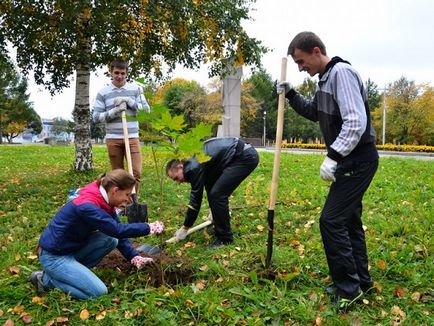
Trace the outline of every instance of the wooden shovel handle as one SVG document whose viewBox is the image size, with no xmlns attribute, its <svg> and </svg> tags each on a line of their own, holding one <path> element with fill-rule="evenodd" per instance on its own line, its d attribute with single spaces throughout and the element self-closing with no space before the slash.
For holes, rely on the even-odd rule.
<svg viewBox="0 0 434 326">
<path fill-rule="evenodd" d="M 122 111 L 121 118 L 122 116 L 122 123 L 124 139 L 126 156 L 128 171 L 132 176 L 133 174 L 132 161 L 130 147 L 128 131 L 125 111 Z M 132 194 L 136 194 L 135 188 L 136 187 L 133 187 Z"/>
<path fill-rule="evenodd" d="M 212 220 L 208 220 L 194 227 L 188 229 L 187 234 L 187 236 L 194 232 L 195 232 L 208 226 L 212 224 Z M 173 237 L 167 240 L 166 239 L 166 243 L 173 243 L 177 241 L 176 238 L 177 237 Z"/>
<path fill-rule="evenodd" d="M 282 138 L 283 128 L 284 108 L 285 104 L 285 93 L 283 92 L 279 94 L 278 103 L 278 107 L 277 126 L 276 133 L 275 150 L 273 171 L 271 188 L 269 206 L 269 210 L 274 210 L 276 201 L 276 196 L 277 190 L 279 169 L 281 149 Z M 280 80 L 285 82 L 286 78 L 287 62 L 287 57 L 283 57 L 281 65 L 281 76 Z"/>
</svg>

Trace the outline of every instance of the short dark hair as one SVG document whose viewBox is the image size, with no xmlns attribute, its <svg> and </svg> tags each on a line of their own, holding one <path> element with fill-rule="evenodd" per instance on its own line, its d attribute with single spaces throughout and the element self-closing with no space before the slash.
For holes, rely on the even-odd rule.
<svg viewBox="0 0 434 326">
<path fill-rule="evenodd" d="M 168 176 L 169 171 L 173 170 L 174 169 L 175 169 L 178 164 L 182 163 L 182 161 L 178 159 L 173 159 L 169 161 L 166 165 L 166 175 Z"/>
<path fill-rule="evenodd" d="M 118 59 L 116 59 L 112 61 L 110 65 L 110 71 L 111 71 L 115 68 L 121 69 L 125 69 L 127 72 L 129 66 L 128 62 Z"/>
<path fill-rule="evenodd" d="M 326 48 L 324 44 L 318 36 L 312 32 L 306 31 L 300 33 L 296 35 L 289 45 L 287 54 L 293 56 L 295 49 L 299 49 L 307 53 L 312 54 L 314 47 L 318 47 L 323 55 L 327 55 Z"/>
</svg>

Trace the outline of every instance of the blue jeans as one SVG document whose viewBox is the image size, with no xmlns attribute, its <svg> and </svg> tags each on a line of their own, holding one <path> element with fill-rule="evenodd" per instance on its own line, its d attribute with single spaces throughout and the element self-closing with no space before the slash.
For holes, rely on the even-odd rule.
<svg viewBox="0 0 434 326">
<path fill-rule="evenodd" d="M 84 300 L 106 294 L 108 291 L 106 286 L 90 269 L 98 264 L 104 256 L 111 252 L 118 245 L 118 239 L 110 237 L 100 232 L 95 232 L 90 238 L 86 246 L 74 253 L 67 255 L 54 255 L 45 250 L 42 250 L 39 258 L 44 271 L 43 278 L 43 284 L 48 288 L 57 288 L 69 294 L 73 297 Z"/>
</svg>

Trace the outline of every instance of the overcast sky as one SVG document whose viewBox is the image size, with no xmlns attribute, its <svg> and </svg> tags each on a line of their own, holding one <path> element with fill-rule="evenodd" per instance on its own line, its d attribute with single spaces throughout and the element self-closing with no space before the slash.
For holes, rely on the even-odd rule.
<svg viewBox="0 0 434 326">
<path fill-rule="evenodd" d="M 403 76 L 418 83 L 428 83 L 434 87 L 434 0 L 330 0 L 326 1 L 316 0 L 257 0 L 251 13 L 252 21 L 245 22 L 244 26 L 250 36 L 261 40 L 265 46 L 269 47 L 272 51 L 263 57 L 263 65 L 275 80 L 280 78 L 281 57 L 286 56 L 288 44 L 297 33 L 308 30 L 317 34 L 325 43 L 329 57 L 337 55 L 350 62 L 359 72 L 365 81 L 369 78 L 381 88 Z M 39 86 L 34 85 L 30 79 L 31 100 L 38 114 L 43 118 L 51 118 L 59 116 L 66 119 L 72 119 L 75 94 L 75 85 L 53 98 Z M 205 68 L 197 72 L 177 69 L 174 76 L 197 81 L 204 86 L 208 85 L 207 70 Z M 309 76 L 304 72 L 299 72 L 290 57 L 288 63 L 287 78 L 296 86 Z M 90 91 L 91 103 L 100 88 L 109 81 L 100 71 L 99 76 L 92 72 Z M 248 69 L 244 69 L 245 77 L 249 74 Z"/>
</svg>

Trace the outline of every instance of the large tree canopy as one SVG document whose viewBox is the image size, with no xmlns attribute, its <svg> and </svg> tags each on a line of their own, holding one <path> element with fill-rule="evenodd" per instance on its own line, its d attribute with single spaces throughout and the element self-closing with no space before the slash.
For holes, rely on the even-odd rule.
<svg viewBox="0 0 434 326">
<path fill-rule="evenodd" d="M 76 101 L 73 115 L 76 123 L 76 170 L 92 169 L 92 156 L 90 140 L 89 107 L 89 72 L 107 64 L 115 58 L 119 57 L 130 61 L 130 76 L 141 74 L 151 77 L 163 77 L 166 69 L 171 70 L 179 63 L 188 68 L 196 68 L 205 62 L 211 64 L 210 75 L 218 75 L 237 64 L 242 64 L 259 66 L 261 56 L 266 50 L 259 41 L 248 36 L 241 25 L 242 19 L 249 19 L 249 10 L 254 0 L 218 0 L 212 1 L 190 0 L 125 0 L 121 1 L 107 0 L 52 0 L 40 1 L 18 0 L 3 0 L 0 4 L 0 34 L 10 41 L 17 50 L 17 61 L 20 68 L 26 73 L 33 71 L 36 82 L 44 85 L 54 93 L 69 85 L 71 75 L 76 71 Z"/>
</svg>

